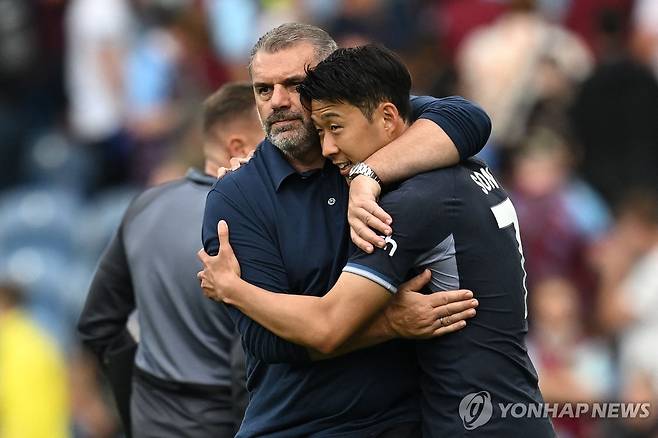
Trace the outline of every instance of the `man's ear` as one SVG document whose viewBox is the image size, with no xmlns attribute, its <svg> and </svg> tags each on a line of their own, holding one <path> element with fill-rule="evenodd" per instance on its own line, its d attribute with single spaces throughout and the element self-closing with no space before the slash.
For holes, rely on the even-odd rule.
<svg viewBox="0 0 658 438">
<path fill-rule="evenodd" d="M 397 107 L 393 103 L 389 102 L 383 102 L 380 106 L 380 110 L 383 117 L 384 125 L 386 130 L 388 131 L 392 130 L 395 126 L 397 121 L 400 116 Z"/>
<path fill-rule="evenodd" d="M 236 134 L 231 136 L 227 139 L 227 143 L 226 143 L 228 151 L 231 157 L 236 157 L 243 158 L 247 156 L 248 151 L 247 144 L 244 137 Z"/>
</svg>

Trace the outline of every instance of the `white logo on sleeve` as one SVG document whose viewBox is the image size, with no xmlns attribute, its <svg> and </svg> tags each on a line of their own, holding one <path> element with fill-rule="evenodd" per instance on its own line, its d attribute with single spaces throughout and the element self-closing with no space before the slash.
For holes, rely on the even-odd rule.
<svg viewBox="0 0 658 438">
<path fill-rule="evenodd" d="M 390 242 L 391 248 L 389 254 L 392 257 L 396 251 L 398 246 L 396 242 L 391 236 L 387 236 L 385 239 L 385 245 L 384 250 L 388 250 L 388 246 Z"/>
</svg>

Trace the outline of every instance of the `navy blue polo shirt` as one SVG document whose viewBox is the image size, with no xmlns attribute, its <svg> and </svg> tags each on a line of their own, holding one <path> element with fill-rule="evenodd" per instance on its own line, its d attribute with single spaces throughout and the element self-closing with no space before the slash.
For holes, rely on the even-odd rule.
<svg viewBox="0 0 658 438">
<path fill-rule="evenodd" d="M 321 296 L 334 285 L 349 255 L 351 246 L 347 221 L 348 187 L 336 167 L 327 161 L 322 169 L 301 173 L 296 172 L 276 147 L 267 141 L 261 143 L 251 162 L 217 182 L 208 195 L 202 235 L 205 250 L 210 254 L 218 253 L 217 222 L 222 218 L 229 224 L 231 244 L 241 265 L 242 277 L 248 282 L 271 291 Z M 264 436 L 281 437 L 309 436 L 363 437 L 405 422 L 418 422 L 420 416 L 417 364 L 411 344 L 394 341 L 325 361 L 310 362 L 306 349 L 279 338 L 234 308 L 229 309 L 243 340 L 247 361 L 247 387 L 252 395 L 238 437 Z M 482 149 L 490 130 L 490 121 L 481 109 L 460 98 L 440 99 L 418 98 L 411 101 L 416 115 L 427 118 L 439 124 L 459 147 L 461 156 L 470 156 Z"/>
<path fill-rule="evenodd" d="M 204 225 L 204 245 L 207 250 L 216 252 L 216 223 L 223 218 L 229 224 L 231 244 L 241 265 L 242 277 L 250 283 L 274 292 L 290 291 L 299 294 L 322 295 L 335 283 L 347 258 L 350 246 L 346 216 L 348 189 L 337 168 L 327 161 L 323 169 L 300 174 L 296 172 L 273 145 L 267 141 L 262 143 L 251 161 L 240 170 L 223 178 L 208 195 Z M 418 385 L 414 353 L 405 343 L 395 341 L 326 361 L 310 362 L 305 348 L 282 340 L 234 308 L 229 309 L 242 336 L 247 359 L 247 386 L 251 396 L 239 436 L 308 436 L 312 434 L 356 436 L 402 422 L 419 420 Z"/>
</svg>

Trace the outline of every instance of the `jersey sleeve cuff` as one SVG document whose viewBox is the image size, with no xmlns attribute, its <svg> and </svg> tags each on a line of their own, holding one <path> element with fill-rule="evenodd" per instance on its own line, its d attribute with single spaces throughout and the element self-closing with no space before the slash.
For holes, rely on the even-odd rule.
<svg viewBox="0 0 658 438">
<path fill-rule="evenodd" d="M 359 264 L 353 263 L 349 263 L 343 268 L 343 272 L 347 272 L 361 276 L 370 280 L 380 285 L 393 294 L 397 293 L 398 289 L 391 279 L 369 267 Z"/>
</svg>

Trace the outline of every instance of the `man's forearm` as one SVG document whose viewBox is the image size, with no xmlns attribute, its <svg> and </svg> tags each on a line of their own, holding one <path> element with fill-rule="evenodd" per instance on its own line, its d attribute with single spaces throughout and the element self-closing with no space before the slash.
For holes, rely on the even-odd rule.
<svg viewBox="0 0 658 438">
<path fill-rule="evenodd" d="M 371 318 L 382 310 L 390 298 L 390 294 L 377 284 L 363 277 L 344 272 L 331 290 L 322 297 L 270 292 L 239 279 L 233 280 L 227 288 L 229 292 L 224 298 L 224 303 L 232 305 L 278 336 L 294 343 L 325 353 L 333 353 L 358 332 Z"/>
<path fill-rule="evenodd" d="M 313 349 L 318 348 L 323 336 L 326 331 L 323 327 L 320 309 L 320 298 L 312 296 L 292 295 L 267 291 L 241 280 L 233 289 L 240 291 L 224 299 L 224 303 L 235 307 L 255 321 L 273 333 L 291 342 Z"/>
<path fill-rule="evenodd" d="M 340 347 L 329 354 L 325 354 L 313 349 L 309 349 L 309 356 L 315 361 L 328 359 L 336 357 L 361 349 L 370 347 L 399 337 L 391 327 L 384 313 L 379 314 L 368 324 L 361 330 L 355 334 L 346 342 Z"/>
<path fill-rule="evenodd" d="M 476 154 L 485 146 L 491 131 L 491 120 L 484 110 L 472 102 L 457 96 L 438 99 L 425 96 L 412 98 L 412 112 L 411 119 L 417 120 L 401 136 L 365 160 L 375 171 L 384 183 L 395 182 L 429 170 L 451 166 Z"/>
<path fill-rule="evenodd" d="M 327 317 L 326 310 L 322 305 L 322 297 L 295 295 L 269 292 L 245 282 L 241 281 L 235 288 L 239 288 L 239 293 L 225 300 L 226 304 L 232 305 L 278 336 L 292 342 L 306 347 L 312 360 L 323 360 L 342 355 L 353 351 L 382 343 L 397 337 L 384 314 L 380 313 L 362 329 L 358 331 L 345 342 L 333 341 L 330 338 L 337 329 Z M 336 343 L 340 344 L 339 348 L 334 348 Z"/>
<path fill-rule="evenodd" d="M 458 163 L 460 159 L 459 153 L 454 143 L 442 128 L 430 120 L 420 119 L 411 126 L 399 137 L 373 154 L 365 161 L 377 174 L 384 183 L 390 183 L 408 178 L 414 175 L 434 169 L 453 165 Z"/>
<path fill-rule="evenodd" d="M 232 289 L 240 291 L 224 299 L 225 303 L 233 306 L 278 336 L 292 342 L 314 350 L 325 351 L 325 343 L 329 336 L 331 328 L 323 310 L 321 297 L 296 295 L 270 292 L 240 280 L 239 284 Z"/>
</svg>

